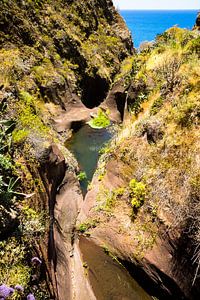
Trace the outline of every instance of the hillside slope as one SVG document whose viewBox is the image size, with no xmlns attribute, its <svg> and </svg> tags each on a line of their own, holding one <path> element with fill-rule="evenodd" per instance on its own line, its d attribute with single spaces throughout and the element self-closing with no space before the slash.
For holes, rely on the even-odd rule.
<svg viewBox="0 0 200 300">
<path fill-rule="evenodd" d="M 121 62 L 133 52 L 132 42 L 128 31 L 123 20 L 115 10 L 111 0 L 93 0 L 87 1 L 79 0 L 60 0 L 56 1 L 48 0 L 2 0 L 0 4 L 0 162 L 0 282 L 9 286 L 22 285 L 25 293 L 14 294 L 13 299 L 21 299 L 30 292 L 34 292 L 35 298 L 41 299 L 72 299 L 73 287 L 71 283 L 71 270 L 68 265 L 69 249 L 73 240 L 74 224 L 80 205 L 83 201 L 78 180 L 76 176 L 79 172 L 77 163 L 64 145 L 68 132 L 64 129 L 58 129 L 57 124 L 63 124 L 65 115 L 65 121 L 69 123 L 70 111 L 75 106 L 75 116 L 87 107 L 92 108 L 97 106 L 103 101 L 107 94 L 114 77 L 119 71 Z M 61 211 L 64 215 L 63 219 L 58 221 L 60 211 L 63 201 L 65 206 Z M 76 200 L 71 204 L 71 198 L 67 200 L 66 193 Z M 40 257 L 42 264 L 36 259 L 32 261 L 33 256 Z"/>
<path fill-rule="evenodd" d="M 77 228 L 94 239 L 122 262 L 129 271 L 150 294 L 160 299 L 198 299 L 200 294 L 199 270 L 200 258 L 200 198 L 200 75 L 200 39 L 199 32 L 185 30 L 174 27 L 159 36 L 154 44 L 150 43 L 142 45 L 140 53 L 132 59 L 132 70 L 126 74 L 121 73 L 116 79 L 116 86 L 119 79 L 126 83 L 126 96 L 129 113 L 126 117 L 123 127 L 111 143 L 103 149 L 104 153 L 101 157 L 97 171 L 83 205 L 79 218 Z"/>
</svg>

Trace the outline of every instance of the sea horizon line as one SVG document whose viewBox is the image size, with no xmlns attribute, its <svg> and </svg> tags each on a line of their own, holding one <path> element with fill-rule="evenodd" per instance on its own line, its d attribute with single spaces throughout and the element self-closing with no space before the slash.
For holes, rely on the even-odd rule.
<svg viewBox="0 0 200 300">
<path fill-rule="evenodd" d="M 200 11 L 200 9 L 195 9 L 197 8 L 191 9 L 121 9 L 117 8 L 121 11 Z"/>
</svg>

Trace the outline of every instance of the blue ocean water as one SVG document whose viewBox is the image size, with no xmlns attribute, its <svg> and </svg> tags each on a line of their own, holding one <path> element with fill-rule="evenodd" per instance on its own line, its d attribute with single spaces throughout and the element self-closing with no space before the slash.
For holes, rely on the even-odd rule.
<svg viewBox="0 0 200 300">
<path fill-rule="evenodd" d="M 198 11 L 196 10 L 169 10 L 165 11 L 155 10 L 121 10 L 120 13 L 124 19 L 130 31 L 131 31 L 135 47 L 138 48 L 140 44 L 144 41 L 151 41 L 155 39 L 156 35 L 162 33 L 167 29 L 175 25 L 179 26 L 178 27 L 190 29 L 194 26 L 196 18 Z"/>
</svg>

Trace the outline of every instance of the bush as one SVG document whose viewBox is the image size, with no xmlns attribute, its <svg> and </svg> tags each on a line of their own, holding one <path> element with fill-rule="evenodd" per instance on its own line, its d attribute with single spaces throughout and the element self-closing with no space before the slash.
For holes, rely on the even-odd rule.
<svg viewBox="0 0 200 300">
<path fill-rule="evenodd" d="M 142 182 L 138 182 L 136 179 L 132 179 L 129 183 L 129 187 L 130 191 L 129 195 L 131 200 L 131 204 L 134 210 L 137 209 L 138 209 L 144 204 L 146 193 L 146 187 Z"/>
<path fill-rule="evenodd" d="M 92 128 L 99 129 L 108 127 L 110 125 L 110 121 L 108 117 L 109 111 L 105 112 L 101 109 L 99 109 L 98 112 L 97 116 L 96 116 L 90 121 L 88 123 Z"/>
<path fill-rule="evenodd" d="M 199 95 L 188 95 L 187 97 L 183 97 L 183 99 L 179 100 L 175 107 L 172 109 L 172 113 L 173 117 L 176 122 L 177 123 L 183 127 L 192 126 L 190 125 L 195 125 L 199 124 L 200 116 L 200 106 Z"/>
<path fill-rule="evenodd" d="M 142 110 L 141 105 L 147 98 L 147 93 L 144 89 L 144 91 L 140 92 L 137 96 L 133 103 L 128 106 L 129 111 L 135 115 L 137 116 Z"/>
<path fill-rule="evenodd" d="M 14 168 L 14 163 L 11 157 L 10 151 L 11 137 L 12 130 L 14 129 L 12 120 L 9 121 L 5 120 L 4 121 L 0 123 L 0 194 L 1 202 L 5 206 L 9 206 L 10 202 L 14 197 L 14 189 L 15 191 L 17 181 L 14 175 L 15 167 Z"/>
<path fill-rule="evenodd" d="M 87 179 L 87 176 L 85 172 L 83 171 L 82 171 L 77 175 L 77 179 L 80 181 L 84 181 L 83 180 Z"/>
<path fill-rule="evenodd" d="M 199 56 L 197 57 L 200 57 L 200 37 L 195 38 L 197 39 L 192 39 L 187 45 L 186 49 L 187 53 L 191 53 L 189 54 L 195 53 Z"/>
<path fill-rule="evenodd" d="M 11 160 L 8 156 L 1 154 L 0 155 L 0 165 L 1 169 L 5 169 L 3 170 L 8 171 L 10 168 L 11 170 L 13 166 Z"/>
<path fill-rule="evenodd" d="M 89 219 L 85 222 L 80 224 L 77 229 L 82 233 L 83 233 L 90 229 L 91 228 L 95 228 L 97 226 L 98 222 L 96 219 Z"/>
<path fill-rule="evenodd" d="M 162 97 L 158 97 L 153 103 L 151 107 L 150 112 L 151 115 L 155 115 L 160 109 L 162 106 L 164 101 Z"/>
<path fill-rule="evenodd" d="M 7 285 L 12 285 L 14 286 L 18 284 L 19 285 L 26 286 L 28 283 L 30 279 L 30 275 L 31 271 L 29 266 L 24 263 L 25 261 L 25 252 L 26 254 L 25 246 L 19 243 L 16 238 L 11 238 L 6 241 L 4 241 L 0 242 L 0 274 L 1 282 Z"/>
<path fill-rule="evenodd" d="M 31 132 L 37 133 L 42 137 L 47 137 L 50 131 L 43 123 L 40 108 L 41 110 L 41 103 L 36 98 L 25 91 L 21 91 L 19 94 L 19 99 L 20 99 L 17 109 L 18 107 L 18 116 L 17 125 L 12 135 L 14 144 L 15 143 L 20 143 L 24 141 L 28 136 Z"/>
<path fill-rule="evenodd" d="M 29 238 L 34 237 L 34 238 L 45 233 L 45 218 L 43 214 L 39 213 L 38 213 L 33 209 L 28 206 L 23 205 L 20 217 L 20 227 L 21 233 Z"/>
</svg>

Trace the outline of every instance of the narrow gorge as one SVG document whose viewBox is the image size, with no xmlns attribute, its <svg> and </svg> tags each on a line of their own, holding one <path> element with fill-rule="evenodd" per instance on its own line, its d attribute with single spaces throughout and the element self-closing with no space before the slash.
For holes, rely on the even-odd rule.
<svg viewBox="0 0 200 300">
<path fill-rule="evenodd" d="M 0 299 L 16 299 L 41 300 L 45 299 L 66 300 L 157 299 L 161 300 L 198 299 L 200 295 L 200 129 L 200 43 L 199 16 L 192 31 L 173 27 L 157 37 L 154 42 L 143 43 L 138 52 L 134 47 L 131 35 L 124 21 L 113 5 L 112 0 L 2 0 L 0 4 L 0 233 Z"/>
</svg>

